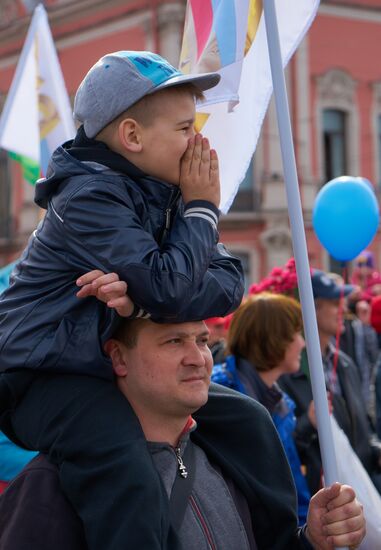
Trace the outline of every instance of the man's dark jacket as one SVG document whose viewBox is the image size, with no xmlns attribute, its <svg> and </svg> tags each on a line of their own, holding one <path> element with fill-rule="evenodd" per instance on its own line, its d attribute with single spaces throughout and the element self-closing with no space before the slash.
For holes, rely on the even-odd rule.
<svg viewBox="0 0 381 550">
<path fill-rule="evenodd" d="M 258 550 L 306 550 L 312 548 L 297 527 L 295 489 L 288 464 L 276 430 L 266 409 L 256 402 L 229 389 L 212 384 L 210 394 L 212 398 L 216 392 L 219 397 L 225 399 L 225 415 L 221 418 L 221 407 L 209 404 L 204 417 L 204 407 L 194 415 L 198 425 L 197 430 L 191 434 L 193 441 L 203 449 L 212 463 L 218 465 L 226 476 L 232 480 L 246 498 L 251 514 L 251 521 Z M 0 499 L 0 550 L 86 550 L 80 523 L 69 504 L 59 491 L 57 469 L 40 456 L 12 482 Z M 180 546 L 176 534 L 172 533 L 164 550 L 179 550 Z M 126 520 L 133 524 L 133 511 L 125 510 Z M 147 529 L 152 529 L 152 518 L 146 517 Z M 136 550 L 126 541 L 125 550 Z M 157 514 L 164 513 L 158 505 Z M 225 439 L 228 431 L 228 445 Z"/>
<path fill-rule="evenodd" d="M 240 304 L 244 289 L 241 262 L 230 255 L 218 241 L 217 223 L 219 212 L 209 201 L 192 201 L 184 207 L 179 188 L 148 176 L 100 142 L 88 139 L 80 128 L 74 142 L 69 142 L 55 151 L 50 163 L 47 178 L 37 182 L 35 201 L 48 211 L 32 236 L 12 275 L 10 286 L 0 297 L 0 371 L 15 369 L 43 369 L 58 372 L 89 374 L 111 378 L 111 370 L 104 367 L 110 364 L 103 351 L 103 344 L 112 335 L 118 321 L 118 315 L 93 297 L 77 299 L 76 278 L 96 268 L 106 273 L 115 272 L 128 284 L 128 294 L 134 302 L 138 316 L 148 312 L 156 322 L 180 322 L 200 320 L 213 316 L 225 316 Z"/>
</svg>

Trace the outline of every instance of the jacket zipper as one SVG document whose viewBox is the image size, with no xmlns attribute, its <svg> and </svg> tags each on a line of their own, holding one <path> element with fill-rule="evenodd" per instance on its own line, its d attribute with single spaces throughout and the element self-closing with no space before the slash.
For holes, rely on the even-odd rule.
<svg viewBox="0 0 381 550">
<path fill-rule="evenodd" d="M 171 224 L 171 215 L 173 207 L 176 203 L 178 199 L 180 194 L 180 190 L 176 188 L 176 190 L 172 192 L 167 208 L 165 210 L 165 220 L 164 227 L 160 240 L 160 244 L 164 241 L 170 228 Z"/>
<path fill-rule="evenodd" d="M 174 448 L 176 457 L 178 464 L 178 471 L 181 477 L 186 478 L 187 478 L 188 474 L 188 472 L 181 456 L 181 451 L 180 447 Z"/>
<path fill-rule="evenodd" d="M 167 208 L 165 212 L 165 231 L 168 231 L 170 227 L 171 217 L 171 208 Z"/>
</svg>

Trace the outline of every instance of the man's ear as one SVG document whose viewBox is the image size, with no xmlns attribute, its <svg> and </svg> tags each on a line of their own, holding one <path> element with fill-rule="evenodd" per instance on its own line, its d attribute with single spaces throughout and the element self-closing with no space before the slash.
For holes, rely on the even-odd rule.
<svg viewBox="0 0 381 550">
<path fill-rule="evenodd" d="M 139 153 L 142 149 L 142 144 L 141 127 L 134 119 L 130 118 L 126 118 L 121 121 L 118 128 L 118 133 L 120 142 L 122 146 L 126 151 L 134 153 Z"/>
<path fill-rule="evenodd" d="M 128 371 L 127 364 L 124 355 L 122 351 L 122 344 L 118 341 L 113 339 L 109 339 L 104 345 L 104 349 L 111 359 L 114 373 L 118 377 L 125 377 Z"/>
</svg>

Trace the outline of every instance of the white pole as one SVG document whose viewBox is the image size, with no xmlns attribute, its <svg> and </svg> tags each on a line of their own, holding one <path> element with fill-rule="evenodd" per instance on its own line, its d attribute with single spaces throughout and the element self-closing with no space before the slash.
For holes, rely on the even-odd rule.
<svg viewBox="0 0 381 550">
<path fill-rule="evenodd" d="M 338 481 L 337 467 L 329 412 L 328 403 L 314 303 L 301 203 L 298 182 L 286 88 L 282 63 L 278 28 L 274 0 L 264 0 L 263 4 L 270 61 L 276 107 L 286 191 L 293 246 L 303 318 L 313 397 L 314 401 L 322 460 L 326 486 Z"/>
</svg>

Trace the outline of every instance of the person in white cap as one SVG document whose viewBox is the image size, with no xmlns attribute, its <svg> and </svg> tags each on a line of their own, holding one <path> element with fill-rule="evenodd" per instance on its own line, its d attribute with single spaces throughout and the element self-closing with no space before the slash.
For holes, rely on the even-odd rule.
<svg viewBox="0 0 381 550">
<path fill-rule="evenodd" d="M 239 306 L 243 292 L 243 271 L 239 260 L 230 255 L 218 241 L 219 198 L 220 194 L 217 155 L 206 139 L 194 132 L 195 100 L 202 98 L 202 91 L 216 85 L 220 78 L 218 74 L 184 75 L 159 56 L 149 52 L 121 51 L 103 56 L 88 72 L 75 95 L 74 114 L 80 126 L 74 140 L 65 144 L 54 152 L 45 178 L 37 182 L 35 202 L 48 211 L 28 244 L 11 277 L 11 283 L 0 299 L 0 427 L 10 438 L 28 448 L 45 451 L 59 467 L 61 486 L 83 521 L 88 547 L 103 550 L 148 548 L 152 550 L 165 547 L 167 531 L 160 515 L 152 513 L 161 487 L 138 422 L 127 402 L 115 389 L 110 361 L 102 347 L 118 325 L 121 314 L 134 318 L 149 317 L 158 322 L 184 322 L 225 315 Z M 95 299 L 98 270 L 118 273 L 131 300 L 121 310 L 110 292 L 109 307 Z M 133 523 L 123 520 L 126 503 L 137 510 Z M 152 516 L 152 530 L 145 529 L 147 517 Z"/>
</svg>

